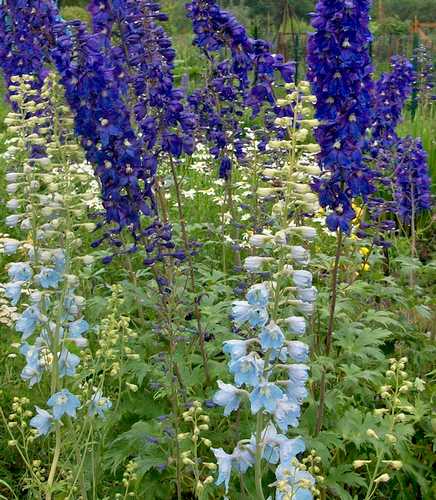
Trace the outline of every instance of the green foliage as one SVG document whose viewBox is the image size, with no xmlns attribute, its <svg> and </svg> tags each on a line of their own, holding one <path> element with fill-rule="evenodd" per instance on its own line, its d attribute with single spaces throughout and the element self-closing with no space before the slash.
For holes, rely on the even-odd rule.
<svg viewBox="0 0 436 500">
<path fill-rule="evenodd" d="M 402 21 L 397 15 L 392 17 L 387 17 L 383 19 L 379 19 L 375 25 L 373 30 L 375 35 L 407 35 L 410 30 L 410 24 L 406 21 Z"/>
<path fill-rule="evenodd" d="M 67 5 L 61 8 L 61 13 L 62 17 L 66 20 L 79 20 L 89 24 L 90 22 L 90 15 L 86 9 L 80 6 Z"/>
</svg>

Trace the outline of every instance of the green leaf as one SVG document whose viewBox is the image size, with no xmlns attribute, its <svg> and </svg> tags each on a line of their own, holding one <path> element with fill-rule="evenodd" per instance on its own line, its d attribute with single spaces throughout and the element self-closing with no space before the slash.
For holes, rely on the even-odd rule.
<svg viewBox="0 0 436 500">
<path fill-rule="evenodd" d="M 151 469 L 167 463 L 167 457 L 162 454 L 158 454 L 154 455 L 148 456 L 140 458 L 135 461 L 138 466 L 136 472 L 138 477 L 142 477 Z"/>
</svg>

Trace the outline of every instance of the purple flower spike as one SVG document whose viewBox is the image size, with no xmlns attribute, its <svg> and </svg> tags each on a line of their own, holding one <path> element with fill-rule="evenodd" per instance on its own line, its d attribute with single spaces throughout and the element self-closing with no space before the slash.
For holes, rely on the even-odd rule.
<svg viewBox="0 0 436 500">
<path fill-rule="evenodd" d="M 372 172 L 363 164 L 362 151 L 365 144 L 365 133 L 371 122 L 372 88 L 372 68 L 369 50 L 371 39 L 369 28 L 369 13 L 371 4 L 370 0 L 352 0 L 344 2 L 337 0 L 319 0 L 311 22 L 316 31 L 310 35 L 308 47 L 308 77 L 311 82 L 313 92 L 317 98 L 316 117 L 321 123 L 315 132 L 317 140 L 321 146 L 320 163 L 325 174 L 312 186 L 319 195 L 321 206 L 330 208 L 334 211 L 327 219 L 327 224 L 331 230 L 341 229 L 345 234 L 351 231 L 351 222 L 355 215 L 352 206 L 352 197 L 359 196 L 365 198 L 375 190 L 372 184 Z"/>
</svg>

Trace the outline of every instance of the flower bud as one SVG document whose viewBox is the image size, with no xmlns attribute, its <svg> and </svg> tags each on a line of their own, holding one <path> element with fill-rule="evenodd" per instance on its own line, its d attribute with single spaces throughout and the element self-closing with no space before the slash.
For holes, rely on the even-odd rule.
<svg viewBox="0 0 436 500">
<path fill-rule="evenodd" d="M 320 146 L 317 144 L 307 144 L 299 146 L 301 149 L 310 153 L 319 153 L 321 150 Z"/>
<path fill-rule="evenodd" d="M 397 442 L 397 438 L 394 435 L 390 434 L 386 434 L 385 437 L 386 441 L 391 444 L 395 444 Z"/>
<path fill-rule="evenodd" d="M 260 248 L 266 245 L 272 241 L 274 236 L 262 234 L 255 234 L 250 237 L 249 241 L 250 245 L 256 248 Z"/>
<path fill-rule="evenodd" d="M 366 433 L 368 437 L 376 439 L 380 439 L 379 438 L 376 432 L 372 429 L 368 429 Z"/>
<path fill-rule="evenodd" d="M 402 468 L 403 464 L 401 461 L 397 460 L 383 460 L 382 462 L 386 464 L 395 470 L 399 470 Z"/>
<path fill-rule="evenodd" d="M 133 392 L 137 392 L 138 390 L 138 386 L 135 384 L 133 384 L 126 382 L 126 386 L 129 390 Z"/>
<path fill-rule="evenodd" d="M 390 478 L 389 474 L 385 473 L 384 473 L 374 480 L 374 481 L 376 484 L 382 482 L 387 482 L 391 479 Z"/>
<path fill-rule="evenodd" d="M 354 461 L 353 462 L 353 467 L 354 469 L 358 469 L 365 465 L 370 464 L 371 462 L 371 460 L 356 460 Z"/>
</svg>

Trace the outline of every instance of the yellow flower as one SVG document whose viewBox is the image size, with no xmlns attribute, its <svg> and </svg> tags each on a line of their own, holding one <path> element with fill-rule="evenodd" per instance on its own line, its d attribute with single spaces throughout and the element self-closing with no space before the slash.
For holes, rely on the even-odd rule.
<svg viewBox="0 0 436 500">
<path fill-rule="evenodd" d="M 365 256 L 369 255 L 370 251 L 367 247 L 363 247 L 359 249 L 359 253 L 363 256 Z"/>
<path fill-rule="evenodd" d="M 369 271 L 370 267 L 371 266 L 367 263 L 365 263 L 362 267 L 362 271 L 366 272 Z"/>
</svg>

